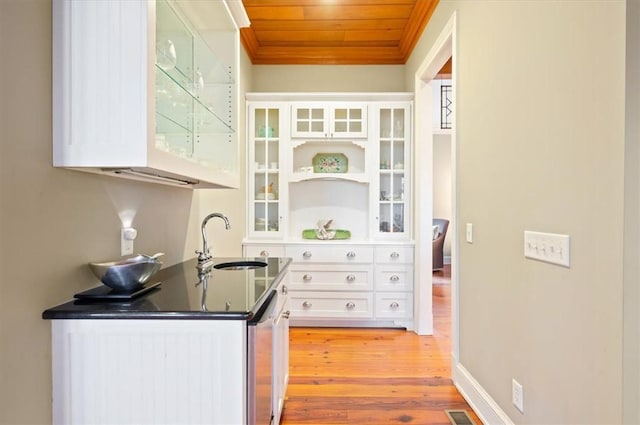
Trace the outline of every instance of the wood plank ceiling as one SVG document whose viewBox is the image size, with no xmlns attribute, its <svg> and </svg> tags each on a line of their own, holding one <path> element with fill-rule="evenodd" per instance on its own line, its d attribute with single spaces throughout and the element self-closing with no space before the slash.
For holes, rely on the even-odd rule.
<svg viewBox="0 0 640 425">
<path fill-rule="evenodd" d="M 241 29 L 242 43 L 253 64 L 349 64 L 402 64 L 406 62 L 439 0 L 242 0 L 251 23 L 251 27 Z"/>
</svg>

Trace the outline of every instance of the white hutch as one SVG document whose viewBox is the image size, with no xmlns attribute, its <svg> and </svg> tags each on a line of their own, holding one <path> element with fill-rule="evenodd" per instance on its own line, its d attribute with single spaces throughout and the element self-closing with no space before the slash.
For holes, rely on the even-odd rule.
<svg viewBox="0 0 640 425">
<path fill-rule="evenodd" d="M 411 213 L 412 103 L 413 95 L 409 93 L 247 93 L 248 193 L 247 238 L 242 242 L 246 256 L 283 256 L 293 258 L 289 290 L 292 325 L 335 326 L 398 326 L 414 329 L 413 274 L 414 250 Z M 319 239 L 316 232 L 320 221 L 332 221 L 327 228 L 336 231 L 332 240 Z"/>
</svg>

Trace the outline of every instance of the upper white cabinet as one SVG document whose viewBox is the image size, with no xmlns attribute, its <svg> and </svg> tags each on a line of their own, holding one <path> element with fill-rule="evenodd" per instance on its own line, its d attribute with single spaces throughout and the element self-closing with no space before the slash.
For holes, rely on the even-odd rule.
<svg viewBox="0 0 640 425">
<path fill-rule="evenodd" d="M 349 231 L 351 241 L 411 241 L 411 155 L 412 95 L 404 93 L 338 94 L 316 93 L 247 93 L 248 141 L 248 239 L 276 239 L 290 241 L 307 239 L 305 231 L 313 231 L 319 220 L 333 220 L 332 227 Z M 323 131 L 329 123 L 336 131 L 332 137 L 312 137 L 311 133 Z"/>
<path fill-rule="evenodd" d="M 409 224 L 411 222 L 410 215 L 409 199 L 411 179 L 409 166 L 410 162 L 410 116 L 405 104 L 397 103 L 379 106 L 376 110 L 379 121 L 378 154 L 376 168 L 378 172 L 378 177 L 375 182 L 378 192 L 377 220 L 374 234 L 405 240 L 410 233 Z"/>
<path fill-rule="evenodd" d="M 367 136 L 367 105 L 363 103 L 341 102 L 309 102 L 292 103 L 291 137 L 296 138 L 320 138 L 324 139 L 341 138 L 363 138 Z"/>
<path fill-rule="evenodd" d="M 281 194 L 286 194 L 286 183 L 283 177 L 282 168 L 286 161 L 285 149 L 287 145 L 286 107 L 282 104 L 264 102 L 249 104 L 247 117 L 248 121 L 248 135 L 251 142 L 248 146 L 249 169 L 248 188 L 249 197 L 248 204 L 249 214 L 251 218 L 249 232 L 252 236 L 269 237 L 281 237 L 283 230 L 281 225 L 286 207 L 286 197 L 282 198 Z"/>
<path fill-rule="evenodd" d="M 239 26 L 248 24 L 242 3 L 234 0 L 205 2 L 153 0 L 120 0 L 98 1 L 53 0 L 53 165 L 87 171 L 195 188 L 239 187 L 238 104 Z"/>
</svg>

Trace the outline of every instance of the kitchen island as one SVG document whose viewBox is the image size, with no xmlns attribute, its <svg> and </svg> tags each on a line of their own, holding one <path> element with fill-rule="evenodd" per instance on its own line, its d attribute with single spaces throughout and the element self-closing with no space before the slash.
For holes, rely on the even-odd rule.
<svg viewBox="0 0 640 425">
<path fill-rule="evenodd" d="M 288 321 L 287 302 L 288 258 L 254 258 L 267 263 L 265 268 L 238 270 L 218 270 L 212 267 L 200 272 L 194 259 L 161 270 L 147 285 L 162 283 L 141 296 L 130 299 L 110 298 L 90 295 L 88 299 L 77 299 L 46 310 L 42 318 L 52 320 L 53 370 L 53 424 L 109 423 L 114 424 L 247 424 L 278 423 L 288 376 Z M 217 258 L 213 266 L 233 259 Z"/>
</svg>

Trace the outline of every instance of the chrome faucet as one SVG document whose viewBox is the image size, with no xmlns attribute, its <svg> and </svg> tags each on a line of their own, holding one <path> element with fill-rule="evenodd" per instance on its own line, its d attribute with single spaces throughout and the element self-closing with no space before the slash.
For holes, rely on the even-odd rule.
<svg viewBox="0 0 640 425">
<path fill-rule="evenodd" d="M 213 257 L 213 256 L 209 251 L 206 234 L 206 225 L 208 221 L 212 218 L 216 217 L 220 218 L 225 221 L 225 226 L 226 230 L 230 230 L 231 226 L 229 221 L 227 217 L 220 213 L 212 213 L 207 216 L 204 219 L 201 226 L 201 230 L 203 242 L 203 247 L 202 251 L 195 250 L 195 253 L 198 254 L 198 263 L 197 267 L 200 269 L 203 269 L 209 266 Z"/>
</svg>

